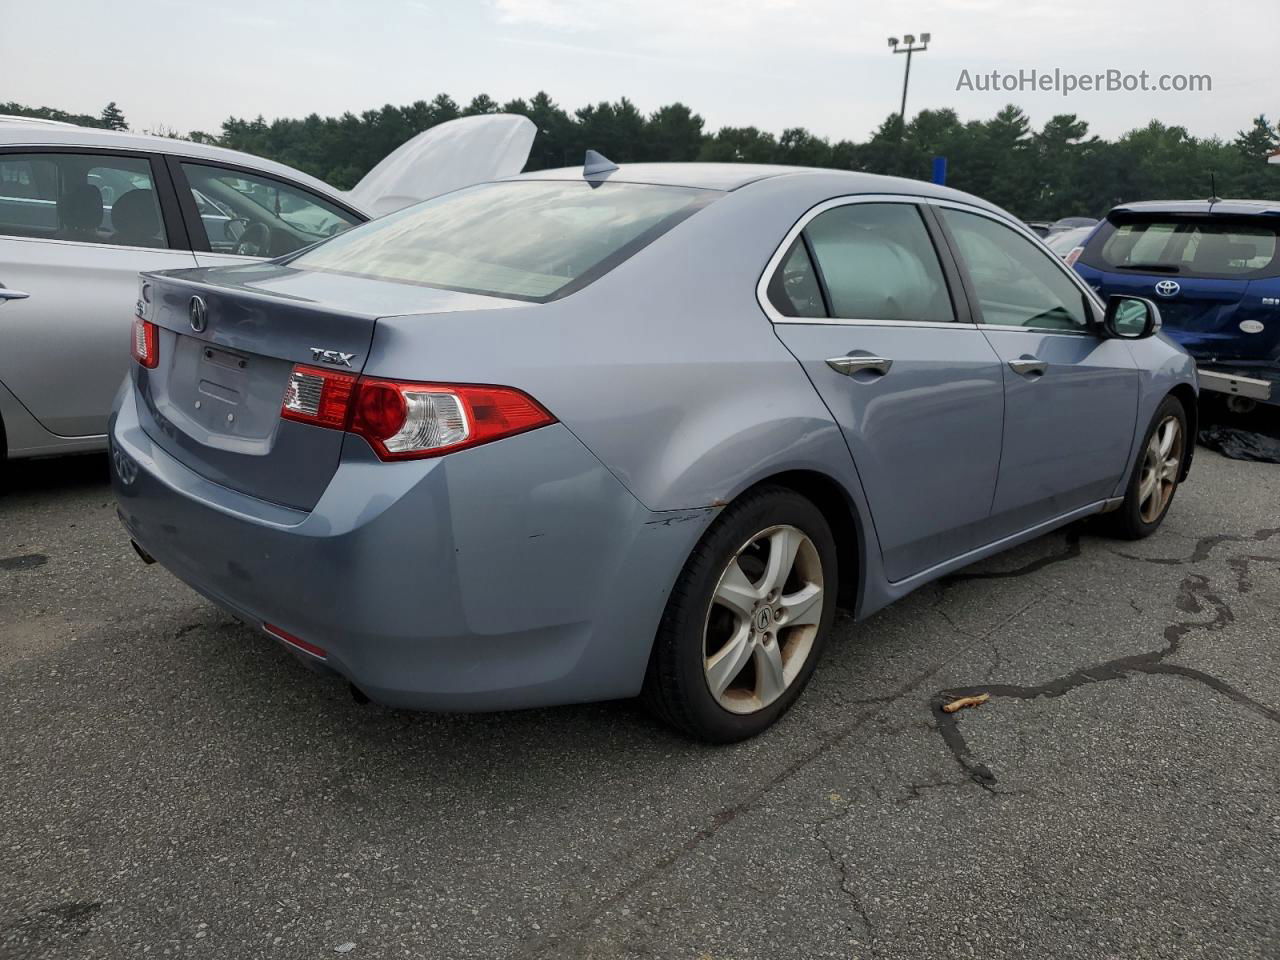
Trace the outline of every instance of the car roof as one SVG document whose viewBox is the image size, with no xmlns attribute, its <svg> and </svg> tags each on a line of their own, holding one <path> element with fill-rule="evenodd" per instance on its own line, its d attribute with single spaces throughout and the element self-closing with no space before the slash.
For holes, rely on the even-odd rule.
<svg viewBox="0 0 1280 960">
<path fill-rule="evenodd" d="M 1119 213 L 1146 214 L 1179 214 L 1235 216 L 1266 215 L 1280 215 L 1280 202 L 1246 199 L 1147 201 L 1122 204 L 1112 208 L 1108 216 Z"/>
<path fill-rule="evenodd" d="M 681 163 L 640 163 L 619 165 L 615 170 L 589 178 L 594 182 L 620 182 L 733 191 L 757 182 L 779 178 L 824 177 L 835 192 L 853 195 L 866 193 L 897 194 L 957 200 L 992 210 L 1000 209 L 976 196 L 924 181 L 840 169 L 758 164 L 685 162 Z M 581 180 L 584 176 L 582 165 L 522 173 L 506 180 Z"/>
<path fill-rule="evenodd" d="M 771 165 L 728 163 L 636 163 L 622 165 L 606 173 L 592 176 L 593 180 L 687 187 L 729 191 L 762 179 L 796 172 L 804 168 Z M 585 169 L 580 165 L 522 173 L 508 179 L 537 180 L 582 180 Z"/>
<path fill-rule="evenodd" d="M 246 153 L 174 138 L 60 124 L 36 124 L 0 119 L 0 147 L 78 147 L 167 154 L 198 160 L 214 161 L 249 168 L 291 180 L 349 206 L 355 206 L 339 190 L 320 180 L 288 166 Z"/>
</svg>

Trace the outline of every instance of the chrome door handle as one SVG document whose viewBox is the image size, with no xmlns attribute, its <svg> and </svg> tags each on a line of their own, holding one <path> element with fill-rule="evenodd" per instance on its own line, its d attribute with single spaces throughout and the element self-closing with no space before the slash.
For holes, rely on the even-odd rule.
<svg viewBox="0 0 1280 960">
<path fill-rule="evenodd" d="M 842 356 L 826 359 L 827 365 L 837 372 L 846 375 L 867 371 L 882 374 L 887 374 L 891 368 L 893 361 L 885 358 L 870 356 Z"/>
<path fill-rule="evenodd" d="M 1008 361 L 1009 367 L 1015 372 L 1021 375 L 1027 376 L 1039 374 L 1044 374 L 1048 368 L 1048 363 L 1031 357 L 1024 357 L 1017 359 Z"/>
<path fill-rule="evenodd" d="M 3 287 L 3 285 L 0 285 L 0 301 L 27 299 L 30 295 L 24 292 Z"/>
</svg>

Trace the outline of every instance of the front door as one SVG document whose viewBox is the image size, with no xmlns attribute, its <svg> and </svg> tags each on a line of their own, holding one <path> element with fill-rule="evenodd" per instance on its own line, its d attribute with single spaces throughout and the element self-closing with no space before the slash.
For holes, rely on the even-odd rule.
<svg viewBox="0 0 1280 960">
<path fill-rule="evenodd" d="M 146 156 L 91 152 L 0 152 L 0 283 L 30 296 L 0 305 L 0 383 L 4 384 L 48 431 L 63 437 L 104 435 L 111 403 L 128 367 L 130 330 L 139 288 L 138 272 L 196 266 L 191 251 L 170 248 L 169 239 L 182 231 L 180 225 L 165 225 L 151 162 Z"/>
<path fill-rule="evenodd" d="M 786 252 L 770 282 L 768 300 L 778 336 L 798 359 L 843 431 L 869 503 L 887 577 L 896 582 L 973 549 L 988 517 L 1000 458 L 1003 384 L 1000 362 L 988 341 L 968 319 L 954 274 L 949 284 L 922 212 L 913 201 L 844 202 L 815 215 Z"/>
<path fill-rule="evenodd" d="M 986 214 L 941 205 L 937 209 L 954 246 L 984 335 L 1000 358 L 1005 385 L 1004 436 L 999 477 L 985 542 L 994 541 L 1111 497 L 1124 474 L 1134 436 L 1140 375 L 1126 342 L 1097 336 L 1094 311 L 1085 289 L 1052 254 L 1011 227 Z"/>
<path fill-rule="evenodd" d="M 254 170 L 174 157 L 168 165 L 190 224 L 195 255 L 201 266 L 223 266 L 286 255 L 342 232 L 364 221 L 364 217 L 292 182 Z"/>
</svg>

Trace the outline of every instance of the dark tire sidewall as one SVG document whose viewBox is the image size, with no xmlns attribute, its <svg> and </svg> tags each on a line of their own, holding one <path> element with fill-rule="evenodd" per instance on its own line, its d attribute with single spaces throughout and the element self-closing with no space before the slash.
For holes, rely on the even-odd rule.
<svg viewBox="0 0 1280 960">
<path fill-rule="evenodd" d="M 1162 523 L 1176 497 L 1177 486 L 1158 518 L 1149 523 L 1142 519 L 1140 511 L 1140 489 L 1143 465 L 1147 448 L 1157 428 L 1168 416 L 1173 415 L 1179 419 L 1183 440 L 1183 458 L 1185 463 L 1187 444 L 1193 443 L 1195 439 L 1188 436 L 1188 417 L 1182 403 L 1176 397 L 1168 396 L 1159 406 L 1143 437 L 1134 463 L 1121 512 L 1120 520 L 1123 533 L 1130 538 L 1139 539 L 1154 533 Z"/>
<path fill-rule="evenodd" d="M 838 580 L 836 548 L 829 524 L 816 506 L 796 492 L 778 488 L 758 492 L 736 509 L 732 507 L 718 519 L 716 527 L 709 531 L 690 565 L 684 570 L 686 600 L 671 626 L 675 631 L 675 675 L 687 714 L 700 733 L 710 739 L 727 742 L 748 738 L 767 728 L 791 706 L 807 684 L 819 658 L 834 619 Z M 788 689 L 772 704 L 755 713 L 743 715 L 726 710 L 716 701 L 706 683 L 703 652 L 706 617 L 713 594 L 731 557 L 749 540 L 768 527 L 784 524 L 799 528 L 815 545 L 822 565 L 824 602 L 819 627 L 806 663 Z"/>
</svg>

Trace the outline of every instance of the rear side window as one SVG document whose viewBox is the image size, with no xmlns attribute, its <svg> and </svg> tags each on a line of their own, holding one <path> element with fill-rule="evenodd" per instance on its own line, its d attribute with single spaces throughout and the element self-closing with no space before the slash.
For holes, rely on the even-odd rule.
<svg viewBox="0 0 1280 960">
<path fill-rule="evenodd" d="M 148 159 L 98 154 L 37 153 L 0 155 L 0 235 L 154 248 L 167 247 L 168 242 Z"/>
<path fill-rule="evenodd" d="M 491 183 L 460 190 L 389 215 L 299 254 L 293 266 L 539 302 L 566 296 L 607 272 L 721 194 L 717 191 L 626 183 L 574 181 L 522 181 Z"/>
<path fill-rule="evenodd" d="M 944 277 L 919 209 L 907 203 L 856 203 L 831 209 L 815 217 L 804 230 L 834 318 L 896 321 L 949 322 L 955 320 Z"/>
<path fill-rule="evenodd" d="M 771 280 L 768 290 L 769 300 L 782 315 L 791 317 L 824 318 L 827 314 L 821 287 L 803 239 L 797 238 Z"/>
<path fill-rule="evenodd" d="M 1169 217 L 1110 224 L 1102 230 L 1086 252 L 1089 265 L 1105 269 L 1226 278 L 1271 276 L 1280 271 L 1277 261 L 1277 230 L 1268 225 L 1222 219 Z"/>
</svg>

